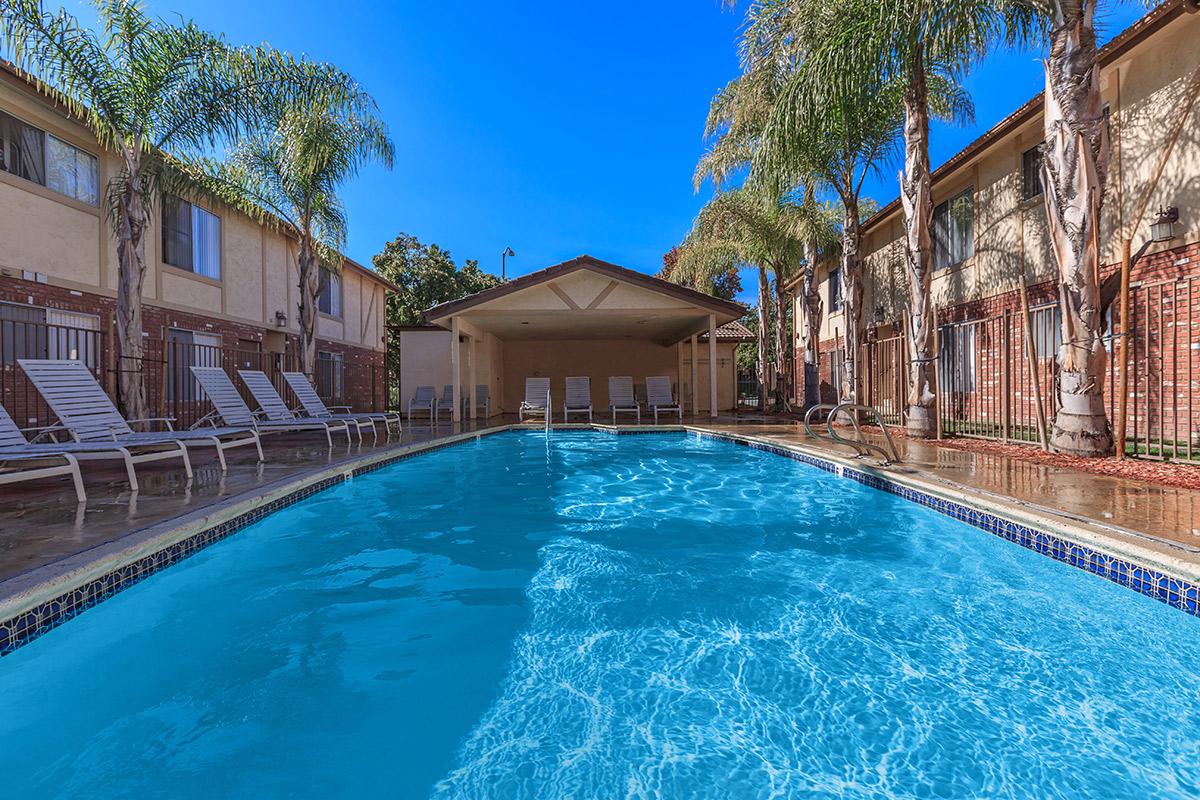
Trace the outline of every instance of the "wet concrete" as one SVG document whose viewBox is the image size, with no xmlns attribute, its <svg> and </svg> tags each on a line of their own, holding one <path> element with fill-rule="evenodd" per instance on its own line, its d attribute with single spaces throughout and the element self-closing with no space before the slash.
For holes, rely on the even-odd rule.
<svg viewBox="0 0 1200 800">
<path fill-rule="evenodd" d="M 323 438 L 309 435 L 270 436 L 263 440 L 268 461 L 259 465 L 244 447 L 229 453 L 230 472 L 222 477 L 214 459 L 202 450 L 194 450 L 195 481 L 188 487 L 181 471 L 166 461 L 139 467 L 140 492 L 133 496 L 119 466 L 83 465 L 89 502 L 79 507 L 66 480 L 50 480 L 7 486 L 0 492 L 0 581 L 96 548 L 136 531 L 255 491 L 282 478 L 296 477 L 373 453 L 452 435 L 460 430 L 458 426 L 406 425 L 403 436 L 375 445 L 371 443 L 327 449 Z M 1010 498 L 1077 519 L 1123 528 L 1200 556 L 1200 491 L 1168 488 L 1073 471 L 999 455 L 973 453 L 904 440 L 896 440 L 904 461 L 892 470 Z M 687 424 L 820 449 L 845 457 L 850 449 L 806 437 L 800 424 L 730 416 L 718 419 L 684 420 Z M 487 423 L 467 423 L 466 431 L 514 424 L 514 417 L 496 417 Z"/>
</svg>

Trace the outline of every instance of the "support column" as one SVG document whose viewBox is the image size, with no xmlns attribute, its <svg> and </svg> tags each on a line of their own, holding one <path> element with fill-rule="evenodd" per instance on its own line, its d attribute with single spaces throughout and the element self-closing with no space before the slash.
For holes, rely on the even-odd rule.
<svg viewBox="0 0 1200 800">
<path fill-rule="evenodd" d="M 468 359 L 469 357 L 469 383 L 467 388 L 468 396 L 469 419 L 475 420 L 477 416 L 476 400 L 477 368 L 477 340 L 475 336 L 471 336 L 469 342 Z"/>
<path fill-rule="evenodd" d="M 461 423 L 462 419 L 461 394 L 461 360 L 460 327 L 459 317 L 451 317 L 451 359 L 452 381 L 452 411 L 451 418 L 453 423 Z"/>
<path fill-rule="evenodd" d="M 691 356 L 690 365 L 691 397 L 691 411 L 693 418 L 697 416 L 698 410 L 698 388 L 697 379 L 698 371 L 697 362 L 698 348 L 697 346 L 698 338 L 697 334 L 692 334 L 690 341 L 690 352 Z"/>
<path fill-rule="evenodd" d="M 708 318 L 709 354 L 709 384 L 710 418 L 717 418 L 717 337 L 715 315 L 710 314 Z"/>
</svg>

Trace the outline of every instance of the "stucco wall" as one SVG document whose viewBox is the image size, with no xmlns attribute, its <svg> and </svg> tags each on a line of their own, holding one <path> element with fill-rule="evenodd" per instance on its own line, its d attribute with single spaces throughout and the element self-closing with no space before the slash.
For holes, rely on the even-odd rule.
<svg viewBox="0 0 1200 800">
<path fill-rule="evenodd" d="M 286 333 L 298 333 L 298 281 L 294 246 L 282 235 L 233 210 L 197 202 L 221 218 L 221 279 L 215 281 L 161 263 L 161 227 L 155 217 L 144 241 L 148 270 L 142 294 L 146 302 L 163 309 L 199 314 L 216 321 L 251 325 L 276 331 L 275 312 L 287 315 Z M 0 276 L 15 278 L 29 276 L 48 285 L 113 298 L 117 283 L 116 248 L 103 207 L 82 202 L 5 172 L 0 172 Z M 328 341 L 383 350 L 385 286 L 349 264 L 343 271 L 343 312 L 340 319 L 321 317 L 317 335 Z M 106 182 L 119 171 L 117 158 L 102 151 L 87 131 L 52 108 L 15 77 L 0 73 L 0 109 L 97 157 L 102 198 Z"/>
</svg>

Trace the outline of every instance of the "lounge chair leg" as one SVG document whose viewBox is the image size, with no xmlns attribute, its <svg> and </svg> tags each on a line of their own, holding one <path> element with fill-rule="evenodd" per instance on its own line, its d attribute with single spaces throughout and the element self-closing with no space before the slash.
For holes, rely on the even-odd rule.
<svg viewBox="0 0 1200 800">
<path fill-rule="evenodd" d="M 71 454 L 63 454 L 64 459 L 66 460 L 71 470 L 71 477 L 77 497 L 77 502 L 81 504 L 86 503 L 86 496 L 81 476 L 78 460 Z"/>
<path fill-rule="evenodd" d="M 187 449 L 182 443 L 179 443 L 180 454 L 184 467 L 187 480 L 189 484 L 193 481 L 193 473 Z"/>
<path fill-rule="evenodd" d="M 251 432 L 258 454 L 258 462 L 261 463 L 265 461 L 265 459 L 261 445 L 261 441 L 257 432 Z"/>
<path fill-rule="evenodd" d="M 227 473 L 227 465 L 223 449 L 223 444 L 219 438 L 213 437 L 212 442 L 215 444 L 216 452 L 222 473 Z"/>
<path fill-rule="evenodd" d="M 124 459 L 128 478 L 132 492 L 137 493 L 140 488 L 136 477 L 133 459 L 127 448 L 118 448 L 117 450 L 121 453 Z"/>
</svg>

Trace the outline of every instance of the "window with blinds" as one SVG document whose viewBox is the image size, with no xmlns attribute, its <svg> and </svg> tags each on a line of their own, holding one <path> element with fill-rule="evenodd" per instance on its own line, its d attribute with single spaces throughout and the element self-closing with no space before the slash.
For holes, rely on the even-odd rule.
<svg viewBox="0 0 1200 800">
<path fill-rule="evenodd" d="M 943 269 L 958 265 L 974 256 L 973 220 L 973 186 L 968 188 L 934 208 L 933 224 L 934 269 Z"/>
<path fill-rule="evenodd" d="M 217 280 L 221 279 L 221 237 L 219 217 L 189 202 L 176 198 L 170 198 L 163 204 L 162 225 L 162 250 L 164 263 L 199 275 Z"/>
<path fill-rule="evenodd" d="M 14 366 L 19 358 L 50 359 L 78 359 L 94 370 L 99 362 L 100 316 L 57 309 L 11 303 L 0 303 L 0 363 L 6 366 Z"/>
<path fill-rule="evenodd" d="M 7 113 L 0 112 L 0 170 L 32 182 L 82 202 L 97 206 L 99 199 L 99 185 L 98 162 L 96 157 Z"/>
<path fill-rule="evenodd" d="M 341 275 L 322 267 L 320 271 L 318 303 L 318 308 L 321 313 L 338 318 L 342 317 L 342 279 Z"/>
<path fill-rule="evenodd" d="M 1025 151 L 1022 155 L 1022 200 L 1029 200 L 1042 194 L 1043 190 L 1041 176 L 1042 154 L 1040 144 Z"/>
</svg>

